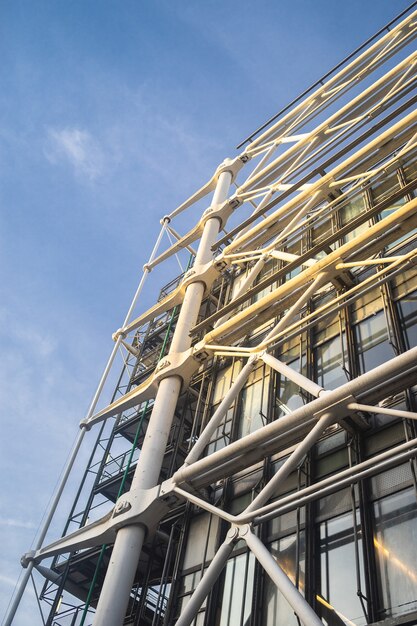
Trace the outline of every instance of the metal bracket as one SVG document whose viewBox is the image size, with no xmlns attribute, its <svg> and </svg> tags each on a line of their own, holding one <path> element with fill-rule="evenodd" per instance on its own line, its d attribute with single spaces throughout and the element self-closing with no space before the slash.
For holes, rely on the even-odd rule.
<svg viewBox="0 0 417 626">
<path fill-rule="evenodd" d="M 212 205 L 204 211 L 201 217 L 199 224 L 204 225 L 208 219 L 216 218 L 220 220 L 221 227 L 224 227 L 228 219 L 232 213 L 243 201 L 235 196 L 233 196 L 224 202 L 220 204 Z"/>
<path fill-rule="evenodd" d="M 232 181 L 233 183 L 238 173 L 242 168 L 244 164 L 248 162 L 251 158 L 251 156 L 247 154 L 243 154 L 233 159 L 227 158 L 218 166 L 215 172 L 214 177 L 216 181 L 222 172 L 230 172 L 232 176 Z"/>
<path fill-rule="evenodd" d="M 344 397 L 332 404 L 326 406 L 326 408 L 318 411 L 314 413 L 314 418 L 318 420 L 325 415 L 332 414 L 333 417 L 338 421 L 342 419 L 351 413 L 348 407 L 349 404 L 356 401 L 352 395 L 349 395 Z M 322 397 L 331 391 L 324 390 L 319 396 Z"/>
<path fill-rule="evenodd" d="M 159 362 L 154 371 L 152 378 L 152 383 L 156 388 L 160 381 L 167 377 L 174 376 L 178 376 L 182 381 L 182 391 L 185 391 L 189 384 L 191 378 L 200 365 L 201 363 L 201 359 L 197 359 L 194 353 L 195 349 L 191 348 L 183 353 L 171 353 Z"/>
<path fill-rule="evenodd" d="M 128 525 L 139 524 L 146 527 L 148 535 L 152 535 L 156 532 L 158 524 L 165 514 L 177 503 L 180 498 L 173 490 L 174 486 L 170 479 L 161 484 L 146 490 L 138 490 L 124 494 L 118 500 L 113 508 L 102 518 L 46 546 L 35 552 L 31 551 L 22 556 L 21 562 L 23 567 L 27 567 L 30 562 L 38 563 L 47 558 L 64 553 L 77 551 L 83 549 L 114 542 L 119 529 Z"/>
<path fill-rule="evenodd" d="M 201 265 L 195 265 L 186 272 L 180 285 L 181 293 L 185 293 L 185 289 L 190 285 L 196 282 L 200 282 L 204 284 L 205 290 L 205 295 L 219 275 L 221 270 L 219 266 L 211 261 L 209 263 Z"/>
<path fill-rule="evenodd" d="M 326 407 L 326 409 L 319 411 L 313 415 L 316 419 L 320 419 L 323 415 L 331 413 L 334 417 L 335 421 L 339 423 L 343 428 L 349 432 L 353 433 L 356 427 L 364 428 L 368 427 L 367 422 L 356 413 L 349 405 L 358 403 L 357 402 L 353 395 L 348 395 L 335 403 Z M 321 397 L 330 391 L 324 391 L 319 395 Z"/>
</svg>

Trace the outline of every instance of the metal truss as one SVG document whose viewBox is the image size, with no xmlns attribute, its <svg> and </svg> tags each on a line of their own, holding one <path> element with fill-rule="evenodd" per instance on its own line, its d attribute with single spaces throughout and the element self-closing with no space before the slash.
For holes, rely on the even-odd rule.
<svg viewBox="0 0 417 626">
<path fill-rule="evenodd" d="M 417 413 L 380 407 L 387 385 L 399 390 L 416 383 L 416 347 L 330 391 L 285 364 L 275 356 L 276 347 L 314 327 L 375 288 L 416 266 L 417 250 L 390 253 L 393 244 L 412 235 L 417 226 L 417 200 L 410 195 L 417 182 L 407 183 L 365 209 L 349 222 L 333 227 L 344 207 L 382 180 L 417 152 L 416 74 L 417 53 L 409 50 L 417 32 L 417 12 L 413 13 L 350 61 L 339 72 L 297 104 L 251 142 L 237 158 L 224 160 L 207 184 L 161 221 L 162 229 L 124 323 L 114 335 L 114 348 L 81 431 L 50 514 L 51 518 L 84 435 L 92 426 L 150 399 L 155 401 L 130 491 L 122 496 L 104 517 L 42 548 L 49 518 L 34 551 L 24 556 L 25 581 L 45 558 L 98 545 L 115 543 L 94 620 L 95 626 L 115 626 L 122 624 L 140 552 L 146 537 L 155 532 L 161 518 L 181 501 L 189 502 L 225 521 L 231 528 L 177 622 L 177 626 L 189 626 L 219 576 L 237 541 L 242 538 L 305 625 L 320 625 L 321 620 L 263 544 L 256 531 L 262 523 L 298 506 L 417 455 L 416 438 L 286 497 L 270 502 L 283 482 L 331 425 L 363 421 L 367 413 L 378 413 L 416 420 Z M 243 367 L 191 449 L 182 467 L 168 480 L 158 483 L 161 465 L 177 401 L 194 375 L 214 356 L 237 357 L 243 360 Z M 310 400 L 302 407 L 207 456 L 207 445 L 260 361 L 304 390 Z M 96 413 L 97 401 L 120 346 L 131 356 L 139 354 L 131 339 L 142 325 L 177 306 L 181 307 L 169 351 L 146 380 Z M 198 490 L 268 457 L 293 440 L 299 440 L 293 452 L 241 515 L 233 515 L 203 498 Z M 195 254 L 195 261 L 176 289 L 144 313 L 131 320 L 147 274 L 155 267 L 183 249 Z M 242 276 L 229 299 L 212 316 L 197 324 L 199 308 L 219 277 L 228 273 Z M 197 223 L 187 234 L 181 236 L 171 224 L 175 217 L 213 192 L 213 199 Z M 312 298 L 336 288 L 336 296 L 312 310 L 307 307 Z M 176 241 L 161 253 L 157 252 L 165 231 Z M 271 259 L 278 262 L 276 270 L 263 279 L 262 272 Z M 307 247 L 302 243 L 316 231 L 326 233 Z M 219 234 L 229 222 L 232 226 L 225 237 Z M 5 624 L 12 624 L 16 601 Z M 199 239 L 197 252 L 190 246 Z"/>
</svg>

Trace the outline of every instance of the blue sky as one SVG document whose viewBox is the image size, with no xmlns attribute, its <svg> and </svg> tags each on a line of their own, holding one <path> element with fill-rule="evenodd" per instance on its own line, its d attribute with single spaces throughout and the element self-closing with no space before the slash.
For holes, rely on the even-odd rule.
<svg viewBox="0 0 417 626">
<path fill-rule="evenodd" d="M 120 326 L 159 228 L 159 220 L 208 179 L 225 156 L 234 156 L 237 143 L 409 4 L 402 0 L 352 0 L 343 3 L 332 0 L 205 0 L 76 0 L 14 1 L 0 7 L 0 263 L 0 319 L 1 469 L 0 504 L 0 617 L 4 613 L 19 572 L 19 556 L 28 549 L 111 348 L 111 333 Z M 15 626 L 42 623 L 33 619 L 33 596 L 28 592 Z M 66 494 L 51 536 L 59 534 L 72 494 Z M 149 287 L 139 307 L 144 311 L 155 295 Z M 89 434 L 79 464 L 83 465 L 95 435 Z"/>
</svg>

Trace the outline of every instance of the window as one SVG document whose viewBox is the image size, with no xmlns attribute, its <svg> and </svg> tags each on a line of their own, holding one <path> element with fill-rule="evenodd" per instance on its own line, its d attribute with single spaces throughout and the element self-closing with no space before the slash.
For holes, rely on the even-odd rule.
<svg viewBox="0 0 417 626">
<path fill-rule="evenodd" d="M 374 546 L 376 555 L 378 581 L 381 598 L 381 617 L 400 615 L 417 609 L 417 509 L 414 489 L 408 489 L 378 500 L 374 504 L 375 526 Z M 386 476 L 386 480 L 390 477 Z"/>
<path fill-rule="evenodd" d="M 187 604 L 189 599 L 200 580 L 209 562 L 213 558 L 215 551 L 215 545 L 217 537 L 219 519 L 207 513 L 203 513 L 194 517 L 190 522 L 187 541 L 182 566 L 182 575 L 176 603 L 176 616 L 178 617 Z M 192 622 L 192 626 L 202 626 L 204 621 L 206 606 L 205 600 L 195 620 Z"/>
<path fill-rule="evenodd" d="M 268 393 L 270 374 L 269 369 L 260 361 L 258 365 L 249 377 L 246 385 L 241 392 L 239 424 L 239 437 L 242 437 L 258 429 L 266 423 L 268 407 Z"/>
<path fill-rule="evenodd" d="M 342 342 L 340 334 L 332 339 L 316 347 L 315 351 L 316 363 L 317 383 L 325 389 L 334 389 L 341 385 L 345 384 L 348 380 L 345 372 L 342 366 L 344 361 L 343 356 Z"/>
<path fill-rule="evenodd" d="M 414 291 L 403 298 L 399 303 L 400 317 L 402 329 L 404 333 L 404 338 L 407 349 L 417 346 L 417 291 Z"/>
<path fill-rule="evenodd" d="M 223 594 L 219 618 L 216 626 L 247 626 L 250 622 L 252 603 L 254 576 L 255 559 L 252 553 L 248 551 L 230 559 L 227 563 L 225 573 L 223 588 Z"/>
<path fill-rule="evenodd" d="M 359 195 L 340 208 L 340 218 L 343 227 L 348 224 L 353 220 L 366 211 L 366 203 L 364 195 Z M 355 238 L 366 231 L 369 226 L 369 222 L 365 222 L 345 235 L 344 242 L 347 242 Z"/>
<path fill-rule="evenodd" d="M 282 376 L 278 376 L 277 392 L 274 399 L 275 405 L 275 413 L 276 417 L 288 414 L 300 407 L 303 406 L 304 402 L 302 391 L 298 385 L 292 381 Z M 300 359 L 297 359 L 286 364 L 299 373 L 300 370 Z"/>
<path fill-rule="evenodd" d="M 362 606 L 357 594 L 358 586 L 356 567 L 353 520 L 351 511 L 342 515 L 323 521 L 320 525 L 319 533 L 320 561 L 320 593 L 316 595 L 317 609 L 327 624 L 331 626 L 349 622 L 360 625 L 366 623 Z M 359 519 L 357 520 L 358 538 L 358 552 L 360 567 L 363 570 Z"/>
<path fill-rule="evenodd" d="M 211 417 L 217 409 L 226 394 L 239 373 L 241 366 L 240 360 L 235 362 L 221 370 L 217 374 L 211 401 L 211 412 Z M 207 453 L 210 454 L 222 448 L 230 442 L 232 420 L 234 412 L 235 402 L 233 402 L 229 408 L 224 418 L 221 423 L 212 435 L 211 440 L 207 448 Z"/>
<path fill-rule="evenodd" d="M 359 360 L 360 369 L 362 373 L 374 368 L 395 356 L 392 348 L 388 341 L 388 335 L 384 311 L 381 310 L 372 316 L 365 319 L 355 326 L 355 332 L 357 344 L 357 352 Z"/>
<path fill-rule="evenodd" d="M 299 542 L 297 546 L 297 537 L 295 534 L 276 540 L 270 544 L 270 551 L 282 569 L 289 577 L 293 583 L 297 585 L 301 593 L 304 593 L 305 553 L 305 536 L 303 531 L 299 535 Z M 265 581 L 263 608 L 263 619 L 262 623 L 266 626 L 280 626 L 284 624 L 287 626 L 298 626 L 299 623 L 293 609 L 269 577 L 266 576 Z M 298 568 L 296 567 L 297 559 L 298 554 Z"/>
</svg>

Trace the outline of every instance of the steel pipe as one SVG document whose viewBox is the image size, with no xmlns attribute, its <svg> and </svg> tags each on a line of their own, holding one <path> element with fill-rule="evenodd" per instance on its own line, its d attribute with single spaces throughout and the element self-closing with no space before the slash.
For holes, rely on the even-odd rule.
<svg viewBox="0 0 417 626">
<path fill-rule="evenodd" d="M 132 525 L 125 528 L 117 534 L 111 562 L 107 572 L 94 619 L 94 626 L 121 626 L 125 616 L 135 572 L 144 541 L 146 529 L 139 525 Z M 160 382 L 138 462 L 132 482 L 131 492 L 155 486 L 158 482 L 168 436 L 181 386 L 181 379 L 177 376 L 168 376 Z M 196 322 L 204 292 L 205 286 L 198 280 L 187 287 L 168 355 L 187 350 L 191 344 L 190 332 Z M 212 257 L 211 247 L 216 240 L 221 225 L 219 218 L 208 218 L 205 223 L 195 261 L 196 265 L 208 263 Z M 232 177 L 230 171 L 224 171 L 219 175 L 211 206 L 216 206 L 226 200 Z"/>
<path fill-rule="evenodd" d="M 196 461 L 201 457 L 213 434 L 224 418 L 230 406 L 237 397 L 244 386 L 249 376 L 256 366 L 257 359 L 252 356 L 242 369 L 211 418 L 204 429 L 199 438 L 184 461 L 184 465 L 189 465 Z"/>
<path fill-rule="evenodd" d="M 295 410 L 292 414 L 285 416 L 238 440 L 185 468 L 181 468 L 175 475 L 174 479 L 179 484 L 196 479 L 209 471 L 214 470 L 223 464 L 255 449 L 259 460 L 271 453 L 274 441 L 278 437 L 293 429 L 302 428 L 304 424 L 310 420 L 318 419 L 319 415 L 328 410 L 334 405 L 341 402 L 347 398 L 359 398 L 377 386 L 384 385 L 393 377 L 398 375 L 403 376 L 407 371 L 415 372 L 415 364 L 417 360 L 417 346 L 349 382 L 323 395 L 306 405 Z M 231 473 L 232 468 L 228 467 Z"/>
<path fill-rule="evenodd" d="M 280 485 L 299 464 L 304 457 L 311 448 L 318 440 L 326 429 L 329 426 L 335 421 L 336 417 L 335 412 L 332 411 L 327 414 L 323 415 L 304 439 L 298 444 L 296 448 L 275 474 L 245 510 L 243 514 L 252 512 L 262 505 L 275 495 L 277 490 Z"/>
<path fill-rule="evenodd" d="M 323 626 L 322 622 L 294 584 L 290 580 L 289 578 L 281 568 L 261 541 L 248 527 L 245 533 L 240 532 L 242 537 L 259 562 L 288 602 L 305 626 Z"/>
<path fill-rule="evenodd" d="M 195 618 L 199 610 L 221 573 L 233 549 L 233 543 L 227 539 L 220 547 L 190 598 L 185 608 L 177 621 L 175 626 L 189 626 Z"/>
</svg>

